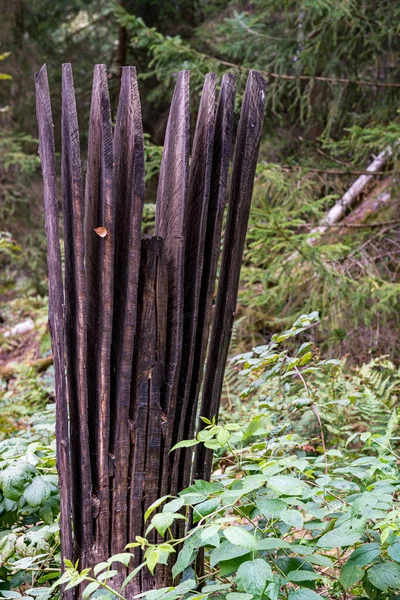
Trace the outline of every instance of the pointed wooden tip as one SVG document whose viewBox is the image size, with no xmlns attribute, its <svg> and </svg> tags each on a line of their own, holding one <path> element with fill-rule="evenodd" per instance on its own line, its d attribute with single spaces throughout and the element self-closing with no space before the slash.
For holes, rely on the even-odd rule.
<svg viewBox="0 0 400 600">
<path fill-rule="evenodd" d="M 48 79 L 47 68 L 46 64 L 43 64 L 39 71 L 35 73 L 35 80 L 36 86 L 39 86 L 43 84 L 43 83 L 47 83 Z"/>
<path fill-rule="evenodd" d="M 250 70 L 249 73 L 246 86 L 246 91 L 252 89 L 252 91 L 258 91 L 260 100 L 263 105 L 265 102 L 265 97 L 268 85 L 266 80 L 263 77 L 260 72 L 254 70 Z"/>
</svg>

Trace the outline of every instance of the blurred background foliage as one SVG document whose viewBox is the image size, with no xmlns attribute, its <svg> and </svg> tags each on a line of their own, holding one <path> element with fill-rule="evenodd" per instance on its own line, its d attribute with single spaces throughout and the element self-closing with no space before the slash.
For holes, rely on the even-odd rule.
<svg viewBox="0 0 400 600">
<path fill-rule="evenodd" d="M 259 69 L 269 80 L 268 102 L 242 277 L 238 313 L 240 320 L 239 347 L 261 342 L 293 321 L 300 312 L 320 311 L 321 319 L 318 340 L 324 354 L 347 357 L 347 364 L 360 364 L 384 353 L 397 364 L 399 352 L 400 234 L 398 153 L 400 134 L 399 102 L 400 96 L 400 3 L 396 0 L 240 0 L 183 0 L 167 3 L 162 0 L 13 0 L 0 0 L 2 18 L 0 24 L 0 127 L 0 265 L 3 272 L 0 291 L 2 306 L 18 293 L 46 295 L 46 270 L 41 181 L 37 151 L 33 74 L 46 61 L 49 72 L 57 151 L 60 147 L 61 63 L 72 62 L 81 130 L 82 157 L 85 164 L 92 70 L 94 63 L 107 64 L 113 115 L 117 107 L 120 67 L 125 64 L 137 65 L 146 139 L 147 195 L 145 230 L 151 232 L 159 166 L 169 104 L 177 71 L 191 68 L 193 123 L 204 76 L 208 71 L 236 73 L 239 108 L 249 68 Z M 322 233 L 313 232 L 331 208 L 381 151 L 390 146 L 393 154 L 364 187 L 351 214 Z"/>
</svg>

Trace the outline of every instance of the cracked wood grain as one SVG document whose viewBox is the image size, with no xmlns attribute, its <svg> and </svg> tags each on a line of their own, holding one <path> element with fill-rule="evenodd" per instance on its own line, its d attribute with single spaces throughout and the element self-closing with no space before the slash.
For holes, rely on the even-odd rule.
<svg viewBox="0 0 400 600">
<path fill-rule="evenodd" d="M 70 417 L 71 461 L 79 467 L 71 471 L 72 485 L 74 534 L 76 549 L 76 558 L 81 558 L 83 565 L 90 564 L 90 554 L 93 543 L 91 495 L 91 476 L 88 431 L 88 413 L 86 372 L 87 334 L 86 330 L 87 314 L 86 277 L 84 261 L 84 201 L 80 154 L 80 147 L 72 69 L 70 64 L 64 64 L 62 68 L 62 185 L 64 224 L 65 282 L 65 330 L 66 360 Z"/>
<path fill-rule="evenodd" d="M 166 304 L 167 282 L 166 267 L 163 257 L 163 240 L 158 237 L 145 237 L 142 242 L 141 262 L 138 297 L 137 341 L 134 351 L 131 406 L 130 415 L 132 426 L 132 436 L 130 468 L 129 517 L 129 540 L 134 540 L 137 535 L 144 535 L 143 515 L 147 507 L 160 496 L 160 478 L 162 423 L 161 394 L 163 388 L 166 335 Z M 150 573 L 141 572 L 127 589 L 128 598 L 137 593 L 154 587 L 154 580 Z M 135 567 L 142 561 L 141 549 L 134 549 Z M 155 534 L 151 533 L 148 538 L 155 543 Z"/>
<path fill-rule="evenodd" d="M 192 439 L 194 432 L 201 384 L 203 379 L 203 371 L 210 329 L 216 274 L 221 242 L 222 225 L 227 193 L 227 184 L 232 142 L 236 80 L 234 74 L 227 74 L 223 76 L 215 118 L 215 128 L 209 202 L 207 216 L 207 222 L 204 246 L 204 259 L 200 293 L 198 318 L 193 369 L 190 385 L 189 400 L 189 410 L 191 410 L 182 439 Z M 189 448 L 184 450 L 184 465 L 183 470 L 185 477 L 182 481 L 183 488 L 187 486 L 190 480 L 193 454 L 193 449 Z M 197 472 L 194 466 L 195 478 Z"/>
<path fill-rule="evenodd" d="M 139 275 L 141 244 L 141 227 L 144 196 L 144 149 L 141 110 L 136 71 L 135 67 L 123 67 L 122 71 L 120 95 L 114 137 L 115 172 L 114 179 L 115 213 L 114 298 L 114 311 L 112 356 L 111 361 L 112 365 L 113 395 L 111 409 L 111 452 L 115 466 L 113 475 L 111 533 L 111 553 L 115 554 L 121 551 L 129 541 L 127 537 L 128 509 L 128 476 L 130 436 L 129 417 L 133 353 L 137 313 L 137 292 Z"/>
<path fill-rule="evenodd" d="M 97 64 L 94 69 L 91 112 L 90 116 L 87 170 L 86 179 L 86 251 L 88 307 L 87 330 L 87 366 L 89 421 L 89 437 L 91 449 L 94 520 L 94 535 L 93 560 L 97 562 L 105 560 L 109 554 L 110 504 L 109 487 L 110 392 L 110 362 L 113 310 L 114 212 L 113 189 L 113 143 L 106 66 Z M 100 227 L 105 229 L 105 235 L 100 236 L 95 230 Z"/>
<path fill-rule="evenodd" d="M 174 444 L 181 440 L 190 426 L 192 412 L 196 408 L 188 403 L 194 362 L 201 284 L 205 247 L 205 241 L 212 166 L 214 136 L 216 77 L 215 73 L 208 73 L 205 79 L 198 114 L 190 163 L 187 209 L 185 225 L 184 258 L 184 294 L 182 356 L 176 411 L 181 417 L 175 420 L 172 442 Z M 175 494 L 178 488 L 183 489 L 180 484 L 189 480 L 190 473 L 185 472 L 182 450 L 176 450 L 173 454 L 173 464 L 170 493 Z"/>
<path fill-rule="evenodd" d="M 60 504 L 61 550 L 63 558 L 73 559 L 70 489 L 71 485 L 70 472 L 70 446 L 68 428 L 68 412 L 64 360 L 65 347 L 64 342 L 63 288 L 60 245 L 59 241 L 58 210 L 56 187 L 55 150 L 52 115 L 46 65 L 43 65 L 39 72 L 35 74 L 36 96 L 36 110 L 39 134 L 39 150 L 44 186 L 45 223 L 47 243 L 47 254 L 49 285 L 49 325 L 54 359 L 56 404 L 56 434 L 57 464 L 60 486 Z M 63 590 L 63 595 L 66 600 L 72 599 L 74 595 L 72 590 Z"/>
<path fill-rule="evenodd" d="M 202 394 L 201 415 L 210 419 L 218 414 L 223 379 L 236 307 L 240 273 L 254 182 L 255 173 L 262 130 L 266 91 L 267 86 L 265 81 L 257 71 L 250 71 L 247 82 L 236 139 L 231 178 L 228 211 L 216 302 L 214 312 Z M 196 464 L 200 465 L 199 474 L 202 479 L 209 479 L 212 465 L 212 452 L 202 446 L 197 446 Z"/>
<path fill-rule="evenodd" d="M 176 403 L 179 379 L 179 371 L 181 360 L 183 325 L 183 303 L 184 231 L 189 165 L 190 116 L 189 97 L 189 71 L 181 71 L 178 76 L 170 111 L 165 138 L 157 196 L 155 233 L 164 239 L 164 249 L 168 281 L 168 315 L 165 381 L 162 397 L 162 408 L 167 417 L 163 454 L 163 471 L 162 494 L 166 493 L 170 486 L 170 481 L 172 465 L 169 453 L 171 446 L 174 424 L 176 417 Z"/>
</svg>

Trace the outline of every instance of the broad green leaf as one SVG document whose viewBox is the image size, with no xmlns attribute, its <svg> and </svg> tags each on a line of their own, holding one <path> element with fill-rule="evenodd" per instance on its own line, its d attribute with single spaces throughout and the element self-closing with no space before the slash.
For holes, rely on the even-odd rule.
<svg viewBox="0 0 400 600">
<path fill-rule="evenodd" d="M 30 474 L 36 471 L 32 466 L 27 463 L 20 463 L 18 464 L 8 466 L 1 474 L 2 490 L 5 498 L 15 501 L 21 497 L 26 483 L 30 480 Z"/>
<path fill-rule="evenodd" d="M 324 600 L 322 596 L 313 591 L 314 590 L 303 588 L 299 588 L 296 590 L 290 590 L 289 593 L 289 600 Z"/>
<path fill-rule="evenodd" d="M 364 569 L 360 566 L 353 564 L 346 563 L 341 570 L 340 575 L 340 581 L 345 589 L 347 590 L 357 583 L 363 578 L 364 574 Z"/>
<path fill-rule="evenodd" d="M 248 553 L 248 549 L 231 544 L 229 541 L 223 541 L 220 545 L 211 552 L 210 557 L 210 566 L 213 568 L 222 561 L 227 561 L 235 558 L 240 557 Z"/>
<path fill-rule="evenodd" d="M 152 549 L 146 557 L 145 561 L 147 567 L 152 574 L 154 573 L 155 566 L 157 565 L 159 557 L 159 553 L 158 549 Z"/>
<path fill-rule="evenodd" d="M 163 512 L 157 514 L 152 518 L 151 522 L 151 526 L 155 528 L 160 535 L 163 536 L 168 528 L 173 524 L 175 517 L 175 513 Z"/>
<path fill-rule="evenodd" d="M 226 600 L 252 600 L 253 596 L 252 594 L 235 592 L 231 592 L 226 595 Z"/>
<path fill-rule="evenodd" d="M 370 563 L 376 558 L 380 555 L 380 547 L 378 543 L 367 543 L 358 547 L 350 556 L 347 561 L 346 565 L 353 566 L 357 565 L 361 567 L 365 566 Z"/>
<path fill-rule="evenodd" d="M 387 551 L 390 557 L 394 560 L 398 562 L 400 562 L 400 542 L 396 542 L 392 545 L 390 545 L 387 549 Z"/>
<path fill-rule="evenodd" d="M 301 512 L 297 510 L 288 509 L 281 512 L 280 515 L 280 519 L 285 523 L 298 530 L 302 530 L 304 521 L 303 516 Z"/>
<path fill-rule="evenodd" d="M 251 594 L 257 598 L 261 598 L 262 595 L 266 587 L 268 582 L 273 581 L 272 571 L 270 566 L 264 559 L 258 558 L 257 559 L 243 563 L 238 569 L 236 577 L 236 582 L 239 590 Z"/>
<path fill-rule="evenodd" d="M 184 504 L 184 502 L 183 498 L 175 498 L 163 506 L 162 512 L 170 512 L 174 513 L 178 511 Z"/>
<path fill-rule="evenodd" d="M 221 502 L 220 498 L 216 497 L 196 505 L 193 510 L 193 522 L 196 523 L 203 517 L 208 515 L 215 511 L 219 506 Z"/>
<path fill-rule="evenodd" d="M 231 526 L 223 531 L 225 538 L 233 545 L 245 548 L 248 550 L 257 550 L 257 541 L 254 536 L 242 527 L 238 526 Z"/>
<path fill-rule="evenodd" d="M 304 570 L 293 570 L 295 571 L 290 571 L 287 575 L 287 577 L 290 581 L 298 583 L 306 581 L 310 581 L 322 578 L 320 574 L 312 571 Z"/>
<path fill-rule="evenodd" d="M 93 571 L 96 577 L 101 571 L 103 571 L 109 568 L 110 566 L 111 565 L 107 562 L 101 562 L 94 566 Z"/>
<path fill-rule="evenodd" d="M 98 581 L 106 581 L 106 580 L 111 578 L 118 574 L 118 571 L 116 570 L 110 569 L 109 571 L 105 571 L 101 573 L 97 576 Z"/>
<path fill-rule="evenodd" d="M 24 496 L 27 502 L 31 507 L 35 507 L 39 506 L 45 502 L 49 498 L 51 494 L 51 489 L 47 482 L 45 482 L 40 476 L 36 476 L 32 481 L 29 486 L 25 488 L 24 492 Z"/>
<path fill-rule="evenodd" d="M 108 561 L 111 564 L 115 562 L 119 562 L 123 564 L 127 567 L 128 567 L 130 562 L 133 557 L 134 556 L 130 553 L 121 553 L 114 555 L 109 558 Z"/>
<path fill-rule="evenodd" d="M 167 499 L 171 496 L 167 495 L 158 499 L 150 505 L 146 511 L 144 517 L 144 519 L 146 522 L 152 512 L 166 500 Z"/>
<path fill-rule="evenodd" d="M 378 589 L 385 592 L 390 589 L 397 590 L 400 588 L 400 565 L 392 562 L 382 562 L 373 565 L 368 569 L 367 574 L 369 581 Z"/>
<path fill-rule="evenodd" d="M 364 532 L 356 529 L 351 529 L 345 525 L 340 527 L 332 530 L 323 535 L 318 541 L 317 544 L 320 547 L 327 549 L 331 549 L 343 547 L 353 545 L 360 541 Z"/>
<path fill-rule="evenodd" d="M 91 582 L 84 590 L 82 596 L 83 600 L 87 600 L 100 586 L 100 583 L 96 582 Z"/>
<path fill-rule="evenodd" d="M 195 549 L 189 544 L 185 544 L 178 554 L 177 559 L 173 567 L 172 572 L 173 578 L 177 577 L 181 573 L 192 563 L 196 555 Z"/>
<path fill-rule="evenodd" d="M 224 561 L 224 560 L 219 563 L 220 576 L 224 578 L 236 573 L 241 565 L 242 564 L 252 559 L 252 556 L 248 551 L 245 555 L 228 560 Z"/>
<path fill-rule="evenodd" d="M 288 542 L 284 540 L 278 538 L 274 538 L 270 537 L 272 538 L 267 538 L 260 540 L 257 541 L 257 544 L 258 550 L 272 550 L 280 548 L 291 548 L 291 544 Z"/>
<path fill-rule="evenodd" d="M 286 504 L 282 500 L 270 498 L 263 498 L 261 497 L 256 499 L 256 505 L 258 509 L 265 518 L 278 517 L 281 511 L 286 508 Z"/>
<path fill-rule="evenodd" d="M 276 475 L 268 478 L 268 487 L 276 493 L 280 495 L 295 496 L 301 496 L 304 490 L 308 488 L 307 484 L 302 481 L 294 476 L 286 475 Z"/>
<path fill-rule="evenodd" d="M 145 565 L 145 563 L 142 563 L 131 572 L 125 579 L 121 587 L 121 592 L 139 572 Z"/>
<path fill-rule="evenodd" d="M 180 442 L 179 442 L 172 447 L 171 452 L 177 449 L 182 448 L 191 447 L 198 444 L 199 442 L 199 440 L 194 439 L 192 440 L 184 440 Z"/>
</svg>

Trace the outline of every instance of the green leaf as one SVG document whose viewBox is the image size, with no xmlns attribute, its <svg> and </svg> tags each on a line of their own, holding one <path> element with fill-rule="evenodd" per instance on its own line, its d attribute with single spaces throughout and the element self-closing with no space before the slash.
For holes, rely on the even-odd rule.
<svg viewBox="0 0 400 600">
<path fill-rule="evenodd" d="M 250 534 L 247 530 L 242 527 L 238 526 L 231 526 L 223 531 L 225 538 L 232 544 L 244 548 L 248 550 L 257 550 L 257 541 L 254 536 Z"/>
<path fill-rule="evenodd" d="M 100 586 L 100 583 L 96 582 L 91 582 L 84 590 L 82 596 L 83 600 L 87 600 Z"/>
<path fill-rule="evenodd" d="M 347 590 L 357 583 L 363 578 L 364 574 L 364 569 L 360 566 L 353 564 L 349 565 L 347 562 L 341 570 L 340 575 L 340 581 L 345 589 Z"/>
<path fill-rule="evenodd" d="M 248 549 L 231 544 L 229 541 L 223 541 L 220 545 L 211 552 L 210 557 L 210 566 L 213 568 L 222 561 L 226 561 L 240 557 L 248 553 Z"/>
<path fill-rule="evenodd" d="M 174 499 L 163 506 L 162 512 L 170 512 L 174 513 L 178 511 L 184 504 L 184 502 L 183 498 L 174 498 Z"/>
<path fill-rule="evenodd" d="M 256 505 L 258 509 L 265 518 L 278 517 L 281 511 L 285 509 L 287 505 L 283 501 L 278 499 L 262 498 L 258 498 L 256 501 Z"/>
<path fill-rule="evenodd" d="M 307 484 L 306 484 L 299 479 L 293 476 L 285 475 L 276 475 L 268 478 L 268 487 L 276 493 L 280 495 L 295 496 L 301 496 L 304 490 L 308 488 Z"/>
<path fill-rule="evenodd" d="M 154 570 L 156 565 L 157 565 L 159 557 L 159 553 L 157 549 L 152 549 L 147 556 L 145 560 L 146 564 L 146 565 L 151 573 L 154 574 Z"/>
<path fill-rule="evenodd" d="M 0 592 L 4 598 L 14 599 L 21 598 L 22 596 L 19 592 L 4 590 L 0 590 Z"/>
<path fill-rule="evenodd" d="M 370 563 L 372 563 L 375 558 L 380 555 L 380 547 L 378 543 L 367 543 L 358 547 L 350 556 L 346 564 L 346 565 L 353 566 L 357 565 L 361 567 L 365 566 Z"/>
<path fill-rule="evenodd" d="M 320 574 L 312 571 L 304 570 L 293 570 L 295 571 L 290 571 L 287 575 L 287 577 L 290 581 L 298 583 L 306 581 L 310 581 L 322 578 Z"/>
<path fill-rule="evenodd" d="M 294 528 L 298 530 L 302 530 L 304 521 L 301 511 L 288 509 L 281 512 L 280 515 L 280 520 Z"/>
<path fill-rule="evenodd" d="M 50 497 L 51 493 L 51 489 L 47 482 L 43 480 L 41 476 L 36 476 L 32 481 L 28 487 L 24 491 L 24 496 L 29 506 L 34 507 L 40 506 L 42 504 Z"/>
<path fill-rule="evenodd" d="M 144 519 L 146 522 L 152 512 L 159 506 L 167 499 L 171 496 L 167 495 L 160 498 L 151 504 L 146 511 L 144 517 Z"/>
<path fill-rule="evenodd" d="M 163 512 L 164 513 L 159 513 L 154 516 L 151 521 L 151 525 L 155 528 L 160 535 L 163 536 L 168 528 L 173 524 L 175 517 L 175 513 Z"/>
<path fill-rule="evenodd" d="M 260 599 L 269 581 L 273 581 L 272 571 L 270 566 L 264 559 L 258 558 L 257 559 L 243 563 L 238 569 L 236 577 L 236 582 L 239 590 L 249 593 Z"/>
<path fill-rule="evenodd" d="M 121 591 L 123 591 L 123 590 L 130 582 L 140 571 L 145 565 L 145 563 L 142 563 L 131 572 L 125 579 L 121 587 Z"/>
<path fill-rule="evenodd" d="M 172 447 L 170 452 L 180 448 L 184 448 L 191 447 L 198 444 L 199 442 L 198 440 L 194 439 L 192 440 L 184 440 L 180 442 L 179 442 Z"/>
<path fill-rule="evenodd" d="M 196 552 L 194 548 L 188 544 L 185 544 L 179 553 L 176 561 L 173 567 L 172 572 L 173 578 L 175 578 L 187 568 L 193 561 L 196 555 Z"/>
<path fill-rule="evenodd" d="M 118 574 L 118 572 L 119 571 L 110 569 L 111 570 L 100 573 L 97 577 L 98 581 L 103 581 L 111 578 Z"/>
<path fill-rule="evenodd" d="M 332 549 L 347 546 L 353 545 L 360 541 L 363 534 L 363 532 L 359 530 L 355 529 L 351 529 L 347 526 L 343 526 L 326 533 L 318 540 L 317 545 L 326 549 Z"/>
<path fill-rule="evenodd" d="M 193 524 L 197 523 L 201 518 L 210 514 L 216 510 L 219 506 L 221 502 L 220 498 L 216 497 L 196 505 L 193 510 Z"/>
<path fill-rule="evenodd" d="M 289 593 L 289 600 L 323 600 L 323 597 L 312 590 L 304 588 L 299 588 L 296 590 L 290 590 Z"/>
<path fill-rule="evenodd" d="M 26 483 L 29 477 L 30 472 L 35 471 L 29 464 L 30 470 L 28 467 L 27 463 L 22 463 L 15 465 L 11 465 L 6 468 L 1 475 L 1 479 L 3 490 L 2 489 L 5 498 L 16 501 L 21 497 Z"/>
<path fill-rule="evenodd" d="M 394 544 L 389 546 L 387 549 L 388 555 L 394 560 L 398 562 L 400 562 L 400 542 L 395 542 Z"/>
<path fill-rule="evenodd" d="M 226 595 L 226 600 L 252 600 L 253 596 L 252 594 L 242 593 L 235 592 L 231 592 Z"/>
<path fill-rule="evenodd" d="M 257 541 L 258 550 L 272 550 L 282 548 L 287 548 L 287 549 L 291 548 L 291 544 L 284 540 L 278 538 L 274 538 L 270 537 L 272 538 L 267 538 Z"/>
<path fill-rule="evenodd" d="M 93 567 L 93 571 L 95 576 L 102 571 L 109 568 L 110 566 L 111 565 L 107 562 L 101 562 L 99 563 Z"/>
<path fill-rule="evenodd" d="M 134 556 L 130 553 L 120 553 L 110 557 L 108 560 L 109 564 L 111 564 L 115 562 L 118 562 L 123 564 L 127 567 L 128 567 L 130 562 L 133 557 Z"/>
<path fill-rule="evenodd" d="M 391 589 L 399 589 L 400 585 L 400 565 L 390 562 L 381 562 L 370 567 L 367 572 L 368 580 L 378 589 L 385 592 Z"/>
</svg>

